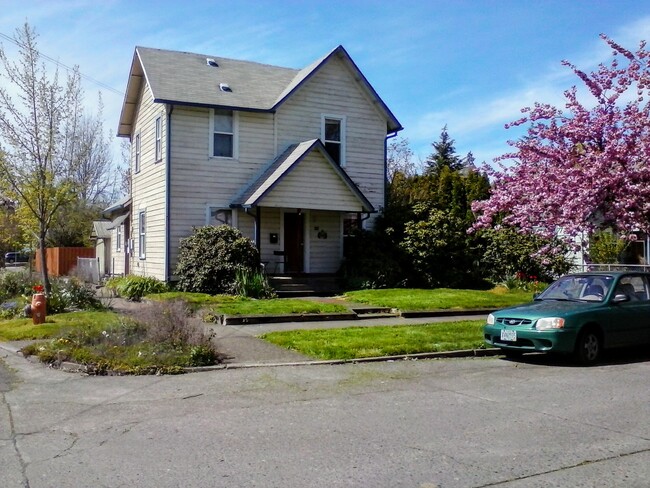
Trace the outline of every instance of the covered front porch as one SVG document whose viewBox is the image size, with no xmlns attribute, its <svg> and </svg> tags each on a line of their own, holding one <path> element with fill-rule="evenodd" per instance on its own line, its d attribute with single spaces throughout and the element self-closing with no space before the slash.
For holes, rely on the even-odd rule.
<svg viewBox="0 0 650 488">
<path fill-rule="evenodd" d="M 252 236 L 260 252 L 261 259 L 268 275 L 332 275 L 337 272 L 342 262 L 346 232 L 351 226 L 360 226 L 363 219 L 376 210 L 344 170 L 330 157 L 322 143 L 318 139 L 291 146 L 280 156 L 232 203 L 231 207 L 253 218 Z M 240 229 L 244 223 L 244 219 L 239 219 Z"/>
</svg>

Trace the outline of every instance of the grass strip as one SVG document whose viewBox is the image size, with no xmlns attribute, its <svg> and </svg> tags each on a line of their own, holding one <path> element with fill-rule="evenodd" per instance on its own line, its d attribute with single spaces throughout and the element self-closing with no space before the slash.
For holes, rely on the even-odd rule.
<svg viewBox="0 0 650 488">
<path fill-rule="evenodd" d="M 6 341 L 29 340 L 38 339 L 46 339 L 56 337 L 68 329 L 83 329 L 104 328 L 112 326 L 119 323 L 119 316 L 113 312 L 103 311 L 78 311 L 47 316 L 44 324 L 34 325 L 31 318 L 23 318 L 0 321 L 0 341 Z"/>
<path fill-rule="evenodd" d="M 482 329 L 484 321 L 473 320 L 401 326 L 356 327 L 332 329 L 302 330 L 266 333 L 259 337 L 277 345 L 317 359 L 351 359 L 422 353 L 484 348 Z"/>
<path fill-rule="evenodd" d="M 464 309 L 501 308 L 521 304 L 532 300 L 532 293 L 518 290 L 508 290 L 502 287 L 498 287 L 491 290 L 466 290 L 441 288 L 428 290 L 424 289 L 385 289 L 352 291 L 345 293 L 344 298 L 351 301 L 375 306 L 396 308 L 403 311 L 413 311 L 447 309 Z"/>
</svg>

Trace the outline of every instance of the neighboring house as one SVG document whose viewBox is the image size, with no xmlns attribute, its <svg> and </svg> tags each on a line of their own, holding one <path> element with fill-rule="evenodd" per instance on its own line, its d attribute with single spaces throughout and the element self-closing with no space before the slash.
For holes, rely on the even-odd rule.
<svg viewBox="0 0 650 488">
<path fill-rule="evenodd" d="M 131 198 L 108 210 L 113 223 L 114 272 L 154 276 L 165 281 L 173 280 L 180 239 L 191 235 L 193 227 L 224 224 L 235 226 L 255 242 L 269 273 L 336 273 L 342 261 L 345 230 L 357 224 L 369 229 L 385 204 L 386 140 L 403 129 L 341 45 L 306 68 L 298 70 L 198 54 L 137 47 L 134 54 L 117 135 L 131 140 Z M 121 229 L 122 251 L 118 251 L 116 233 Z"/>
<path fill-rule="evenodd" d="M 93 228 L 90 237 L 91 241 L 93 241 L 95 246 L 95 255 L 98 261 L 98 272 L 100 277 L 104 276 L 108 276 L 112 274 L 111 259 L 112 254 L 111 245 L 111 230 L 108 228 L 111 227 L 111 222 L 106 220 L 93 221 Z"/>
</svg>

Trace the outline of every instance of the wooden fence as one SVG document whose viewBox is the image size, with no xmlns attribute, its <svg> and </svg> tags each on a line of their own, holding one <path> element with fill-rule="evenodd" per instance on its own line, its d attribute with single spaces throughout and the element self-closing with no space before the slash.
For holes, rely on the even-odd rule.
<svg viewBox="0 0 650 488">
<path fill-rule="evenodd" d="M 71 247 L 65 247 L 63 248 L 46 248 L 46 262 L 49 276 L 63 276 L 69 274 L 71 270 L 77 266 L 77 257 L 88 258 L 95 258 L 95 248 Z M 42 270 L 40 250 L 36 250 L 36 271 L 40 272 Z"/>
</svg>

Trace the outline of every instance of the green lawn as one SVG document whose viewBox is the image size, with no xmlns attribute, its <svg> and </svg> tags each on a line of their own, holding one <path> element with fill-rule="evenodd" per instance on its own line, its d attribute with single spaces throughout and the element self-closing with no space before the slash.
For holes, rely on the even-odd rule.
<svg viewBox="0 0 650 488">
<path fill-rule="evenodd" d="M 58 336 L 61 333 L 69 329 L 93 329 L 99 327 L 105 328 L 119 323 L 120 319 L 118 315 L 112 312 L 102 311 L 86 311 L 82 312 L 74 312 L 51 315 L 47 316 L 45 324 L 34 325 L 31 318 L 23 318 L 0 321 L 0 341 L 8 341 L 38 339 L 46 339 Z"/>
<path fill-rule="evenodd" d="M 305 330 L 266 333 L 261 338 L 279 346 L 287 348 L 317 359 L 353 359 L 396 355 L 484 348 L 482 332 L 483 321 L 475 320 L 406 326 L 353 327 L 349 328 Z"/>
<path fill-rule="evenodd" d="M 532 300 L 532 293 L 516 290 L 507 290 L 503 288 L 497 288 L 490 290 L 465 290 L 440 288 L 431 290 L 421 289 L 386 289 L 353 291 L 345 293 L 344 297 L 349 301 L 367 304 L 375 306 L 395 308 L 404 311 L 415 311 L 445 309 L 467 309 L 490 308 L 502 308 L 527 302 Z"/>
</svg>

